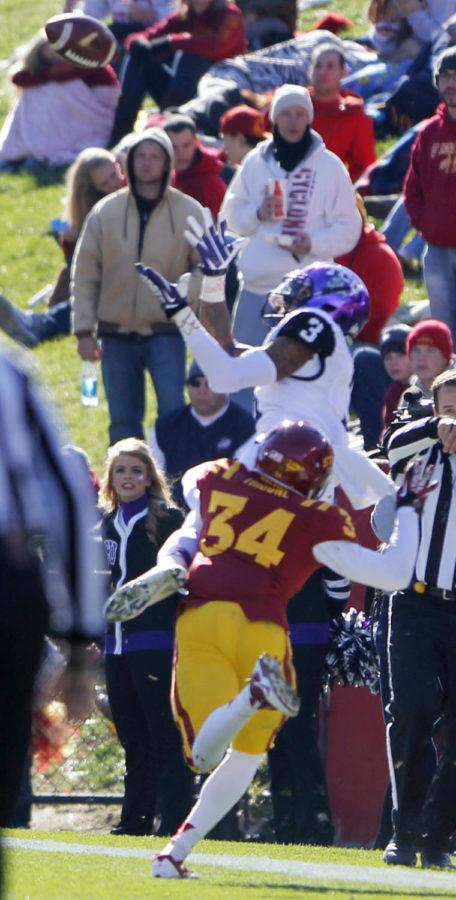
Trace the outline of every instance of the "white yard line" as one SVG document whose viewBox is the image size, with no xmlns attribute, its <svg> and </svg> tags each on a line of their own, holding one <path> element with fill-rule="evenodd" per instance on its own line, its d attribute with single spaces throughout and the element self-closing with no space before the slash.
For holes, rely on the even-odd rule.
<svg viewBox="0 0 456 900">
<path fill-rule="evenodd" d="M 244 871 L 263 872 L 314 881 L 373 882 L 379 886 L 425 889 L 427 888 L 446 889 L 456 893 L 456 874 L 407 868 L 382 868 L 341 864 L 309 863 L 283 859 L 271 859 L 265 856 L 250 857 L 241 855 L 193 853 L 189 858 L 190 865 L 216 866 Z M 152 860 L 153 850 L 135 849 L 88 844 L 81 844 L 26 838 L 4 837 L 3 842 L 5 847 L 46 852 L 59 852 L 78 855 L 88 855 Z"/>
</svg>

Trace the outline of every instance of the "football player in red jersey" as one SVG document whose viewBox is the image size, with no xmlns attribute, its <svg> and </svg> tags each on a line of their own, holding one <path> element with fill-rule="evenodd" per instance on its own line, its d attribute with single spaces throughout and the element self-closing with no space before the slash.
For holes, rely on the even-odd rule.
<svg viewBox="0 0 456 900">
<path fill-rule="evenodd" d="M 347 577 L 388 590 L 408 585 L 414 566 L 418 536 L 418 517 L 414 511 L 421 506 L 429 489 L 429 474 L 410 470 L 398 497 L 398 528 L 388 549 L 382 554 L 359 547 L 349 513 L 318 498 L 332 470 L 333 453 L 324 435 L 302 421 L 283 423 L 268 433 L 259 447 L 255 467 L 249 470 L 238 461 L 224 459 L 200 465 L 186 474 L 186 500 L 191 510 L 183 527 L 169 538 L 160 552 L 159 565 L 144 577 L 121 588 L 106 604 L 108 620 L 127 619 L 180 586 L 185 572 L 187 592 L 178 610 L 172 699 L 175 718 L 181 731 L 186 759 L 196 770 L 213 773 L 205 783 L 199 799 L 180 829 L 153 863 L 153 876 L 170 878 L 196 877 L 182 864 L 190 851 L 241 798 L 285 717 L 297 715 L 299 708 L 287 631 L 286 602 L 320 565 L 327 565 Z"/>
<path fill-rule="evenodd" d="M 154 293 L 158 291 L 165 314 L 178 329 L 207 378 L 212 389 L 230 393 L 254 386 L 257 411 L 257 434 L 266 433 L 284 418 L 295 419 L 304 418 L 327 435 L 334 450 L 334 474 L 355 509 L 369 507 L 387 493 L 395 493 L 392 483 L 370 459 L 349 449 L 346 430 L 353 377 L 353 365 L 350 344 L 367 320 L 369 312 L 369 294 L 363 281 L 352 271 L 332 262 L 315 262 L 304 268 L 291 271 L 269 295 L 263 315 L 275 323 L 261 347 L 234 347 L 228 311 L 224 302 L 224 282 L 226 267 L 244 241 L 235 240 L 226 230 L 226 222 L 214 226 L 205 210 L 206 231 L 189 216 L 186 238 L 198 250 L 204 275 L 200 320 L 186 303 L 184 284 L 172 285 L 154 271 L 137 263 L 137 268 Z M 249 467 L 254 463 L 256 448 L 254 437 L 235 454 Z"/>
</svg>

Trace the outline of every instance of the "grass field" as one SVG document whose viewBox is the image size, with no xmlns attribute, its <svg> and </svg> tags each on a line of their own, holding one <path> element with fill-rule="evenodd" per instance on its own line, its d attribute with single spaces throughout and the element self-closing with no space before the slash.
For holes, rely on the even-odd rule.
<svg viewBox="0 0 456 900">
<path fill-rule="evenodd" d="M 29 835 L 22 831 L 7 831 L 7 838 L 14 846 L 7 846 L 7 871 L 6 900 L 97 900 L 109 896 L 110 900 L 131 900 L 148 897 L 220 900 L 256 900 L 266 897 L 284 900 L 293 896 L 343 898 L 352 900 L 389 898 L 453 897 L 456 890 L 456 873 L 384 867 L 378 852 L 346 849 L 227 843 L 206 841 L 199 845 L 189 863 L 201 877 L 201 881 L 157 881 L 150 878 L 150 859 L 164 842 L 143 838 L 116 838 L 109 836 L 83 836 L 79 834 L 35 832 Z"/>
</svg>

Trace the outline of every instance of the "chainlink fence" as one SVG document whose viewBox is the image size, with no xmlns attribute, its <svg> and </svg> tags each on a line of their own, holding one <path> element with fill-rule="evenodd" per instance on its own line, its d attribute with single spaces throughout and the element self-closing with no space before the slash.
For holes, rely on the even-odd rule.
<svg viewBox="0 0 456 900">
<path fill-rule="evenodd" d="M 65 806 L 71 804 L 104 805 L 121 804 L 123 795 L 124 755 L 113 724 L 98 707 L 88 719 L 74 722 L 68 722 L 64 704 L 58 699 L 49 703 L 34 716 L 31 775 L 33 803 Z M 211 836 L 234 840 L 273 840 L 272 825 L 272 808 L 267 764 L 260 770 L 250 790 L 232 813 Z M 201 779 L 195 778 L 195 797 L 199 792 Z M 97 690 L 98 699 L 105 697 L 104 689 L 101 685 Z M 100 706 L 106 710 L 106 703 L 101 702 Z"/>
</svg>

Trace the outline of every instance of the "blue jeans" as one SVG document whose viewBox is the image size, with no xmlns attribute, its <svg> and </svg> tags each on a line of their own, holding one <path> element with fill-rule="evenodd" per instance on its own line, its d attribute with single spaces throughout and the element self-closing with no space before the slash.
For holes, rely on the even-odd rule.
<svg viewBox="0 0 456 900">
<path fill-rule="evenodd" d="M 260 346 L 263 342 L 271 327 L 263 320 L 261 315 L 266 299 L 266 295 L 257 293 L 243 288 L 240 293 L 234 308 L 233 315 L 233 335 L 236 340 L 253 346 Z"/>
<path fill-rule="evenodd" d="M 183 393 L 185 380 L 185 346 L 180 334 L 162 334 L 143 337 L 138 335 L 121 336 L 103 334 L 101 338 L 102 352 L 102 373 L 110 417 L 109 435 L 111 443 L 130 436 L 144 438 L 143 421 L 145 410 L 145 381 L 144 374 L 147 370 L 151 376 L 157 399 L 157 416 L 162 416 L 183 405 L 184 401 Z"/>
<path fill-rule="evenodd" d="M 425 249 L 425 242 L 421 236 L 416 233 L 412 239 L 404 245 L 403 243 L 407 234 L 412 227 L 405 205 L 403 195 L 401 195 L 392 208 L 384 222 L 382 229 L 381 229 L 388 243 L 396 253 L 401 250 L 406 251 L 405 255 L 409 258 L 416 258 L 420 261 Z"/>
<path fill-rule="evenodd" d="M 374 346 L 363 346 L 353 352 L 354 376 L 351 399 L 351 407 L 359 418 L 365 449 L 373 449 L 378 443 L 382 429 L 382 412 L 386 390 L 391 381 L 385 370 L 381 354 Z"/>
<path fill-rule="evenodd" d="M 431 317 L 446 323 L 452 332 L 453 342 L 456 346 L 456 248 L 444 248 L 429 244 L 424 259 L 424 279 L 430 302 Z"/>
<path fill-rule="evenodd" d="M 33 335 L 37 338 L 38 342 L 43 342 L 61 336 L 66 336 L 70 334 L 71 330 L 71 306 L 70 301 L 63 301 L 42 312 L 37 312 L 25 313 L 26 319 L 26 326 Z"/>
</svg>

